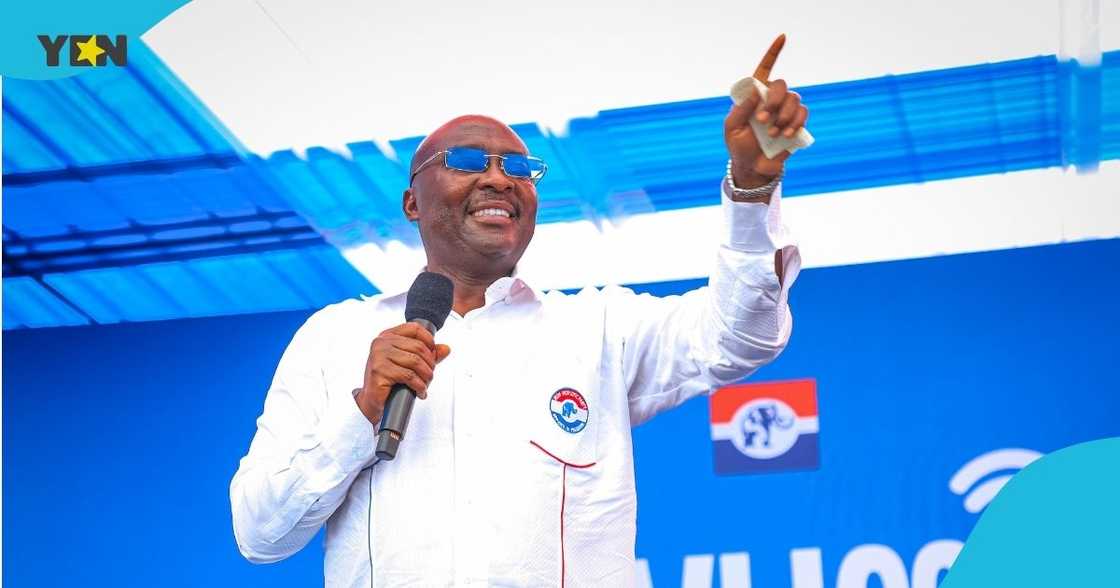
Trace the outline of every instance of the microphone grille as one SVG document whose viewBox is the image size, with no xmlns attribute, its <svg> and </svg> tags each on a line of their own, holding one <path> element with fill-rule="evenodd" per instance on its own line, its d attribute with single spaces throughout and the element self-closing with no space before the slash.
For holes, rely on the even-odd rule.
<svg viewBox="0 0 1120 588">
<path fill-rule="evenodd" d="M 408 291 L 406 301 L 405 316 L 406 322 L 417 318 L 429 321 L 438 329 L 442 327 L 451 310 L 453 299 L 453 284 L 450 279 L 441 274 L 432 272 L 422 272 L 417 277 Z"/>
</svg>

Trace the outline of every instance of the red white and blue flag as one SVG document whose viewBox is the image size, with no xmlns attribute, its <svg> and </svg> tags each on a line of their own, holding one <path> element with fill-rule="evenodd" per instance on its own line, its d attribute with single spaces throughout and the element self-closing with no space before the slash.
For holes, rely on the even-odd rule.
<svg viewBox="0 0 1120 588">
<path fill-rule="evenodd" d="M 720 475 L 806 470 L 819 468 L 818 413 L 815 379 L 798 380 L 732 385 L 719 389 L 710 398 L 711 432 L 715 473 Z"/>
</svg>

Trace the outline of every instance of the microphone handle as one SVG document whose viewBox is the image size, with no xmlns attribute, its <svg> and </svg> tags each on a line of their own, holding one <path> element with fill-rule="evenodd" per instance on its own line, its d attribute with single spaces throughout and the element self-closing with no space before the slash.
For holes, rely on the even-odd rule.
<svg viewBox="0 0 1120 588">
<path fill-rule="evenodd" d="M 379 427 L 375 453 L 377 458 L 388 461 L 395 458 L 400 443 L 403 439 L 409 422 L 416 396 L 415 392 L 406 385 L 398 383 L 392 386 L 386 401 Z M 436 331 L 435 325 L 425 319 L 417 318 L 410 321 L 420 325 L 434 335 Z"/>
</svg>

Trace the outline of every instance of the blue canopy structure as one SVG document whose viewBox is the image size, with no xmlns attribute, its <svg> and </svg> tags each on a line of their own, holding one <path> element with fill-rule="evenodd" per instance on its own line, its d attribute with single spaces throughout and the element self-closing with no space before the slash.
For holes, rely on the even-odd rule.
<svg viewBox="0 0 1120 588">
<path fill-rule="evenodd" d="M 313 146 L 302 156 L 286 150 L 263 157 L 247 152 L 142 43 L 134 43 L 127 68 L 103 68 L 63 80 L 32 82 L 6 79 L 3 90 L 3 248 L 4 328 L 138 321 L 317 307 L 376 288 L 341 256 L 340 247 L 394 240 L 417 246 L 416 230 L 400 215 L 400 198 L 418 136 L 390 142 L 394 152 L 386 153 L 370 142 L 351 143 L 344 154 Z M 815 147 L 791 160 L 784 189 L 786 197 L 1067 165 L 1087 166 L 1120 156 L 1120 51 L 1105 53 L 1101 67 L 1081 68 L 1049 56 L 797 88 L 811 108 Z M 571 120 L 567 134 L 554 134 L 533 123 L 514 125 L 534 153 L 549 161 L 549 174 L 539 187 L 539 223 L 623 218 L 629 215 L 708 205 L 727 161 L 720 130 L 730 101 L 722 97 L 603 111 L 593 117 Z"/>
</svg>

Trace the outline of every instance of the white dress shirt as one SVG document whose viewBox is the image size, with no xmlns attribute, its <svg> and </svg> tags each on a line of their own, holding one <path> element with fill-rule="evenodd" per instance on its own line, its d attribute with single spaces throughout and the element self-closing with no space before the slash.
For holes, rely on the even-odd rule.
<svg viewBox="0 0 1120 588">
<path fill-rule="evenodd" d="M 326 522 L 325 577 L 327 586 L 631 586 L 634 581 L 636 506 L 631 427 L 698 395 L 743 378 L 778 355 L 788 342 L 793 322 L 786 298 L 800 268 L 799 252 L 780 220 L 780 194 L 774 193 L 770 204 L 732 202 L 723 194 L 724 234 L 708 286 L 681 295 L 659 298 L 618 287 L 588 288 L 576 294 L 540 293 L 517 277 L 500 278 L 486 290 L 484 306 L 460 316 L 453 311 L 434 339 L 451 347 L 451 354 L 436 367 L 426 400 L 417 402 L 395 461 L 375 461 L 373 427 L 357 407 L 351 391 L 360 387 L 371 342 L 381 331 L 403 322 L 404 294 L 347 300 L 315 312 L 295 334 L 279 363 L 250 447 L 230 486 L 234 532 L 241 553 L 252 562 L 276 562 L 300 550 Z M 774 269 L 775 250 L 783 249 L 784 283 L 779 285 Z"/>
</svg>

